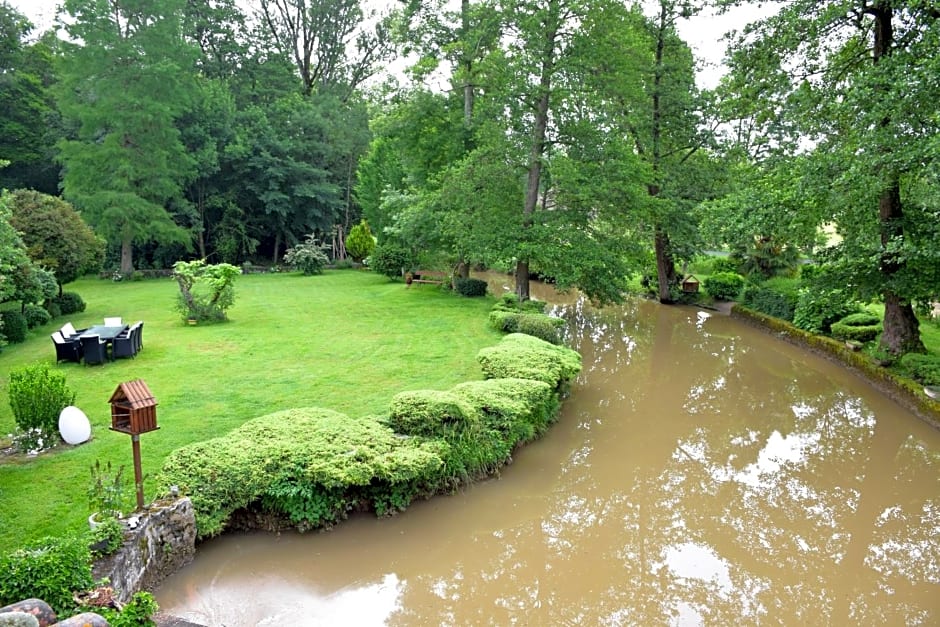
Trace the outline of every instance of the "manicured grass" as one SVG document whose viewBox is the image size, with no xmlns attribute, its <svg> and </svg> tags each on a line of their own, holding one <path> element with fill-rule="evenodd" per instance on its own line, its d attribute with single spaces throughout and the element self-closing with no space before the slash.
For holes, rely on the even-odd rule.
<svg viewBox="0 0 940 627">
<path fill-rule="evenodd" d="M 91 465 L 98 459 L 126 466 L 126 475 L 133 477 L 130 436 L 110 431 L 109 397 L 120 382 L 143 378 L 157 399 L 160 430 L 140 436 L 144 475 L 156 473 L 168 453 L 182 445 L 224 434 L 249 419 L 283 409 L 316 406 L 356 416 L 385 413 L 392 396 L 403 390 L 448 388 L 462 381 L 483 379 L 475 357 L 478 349 L 495 344 L 501 335 L 486 325 L 492 299 L 468 299 L 428 286 L 406 286 L 367 272 L 344 270 L 306 278 L 296 274 L 241 276 L 236 283 L 236 303 L 229 313 L 229 323 L 186 326 L 174 311 L 177 285 L 170 279 L 120 283 L 85 278 L 66 288 L 80 293 L 88 304 L 87 311 L 70 317 L 76 329 L 99 323 L 104 316 L 121 315 L 127 323 L 144 319 L 143 350 L 137 357 L 97 366 L 64 363 L 54 367 L 67 374 L 67 384 L 77 392 L 76 404 L 90 417 L 93 435 L 91 442 L 73 447 L 63 444 L 34 458 L 17 454 L 0 458 L 0 552 L 8 551 L 29 539 L 83 528 L 89 512 L 86 497 Z M 10 369 L 37 361 L 54 362 L 55 351 L 48 335 L 68 320 L 61 317 L 32 332 L 25 343 L 5 347 L 0 355 L 0 443 L 15 429 L 7 394 Z M 145 480 L 145 501 L 153 498 L 152 482 Z"/>
</svg>

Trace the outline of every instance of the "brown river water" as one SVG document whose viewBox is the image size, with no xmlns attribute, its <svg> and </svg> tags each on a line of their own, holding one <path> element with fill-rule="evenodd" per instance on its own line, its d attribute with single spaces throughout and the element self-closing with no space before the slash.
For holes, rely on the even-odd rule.
<svg viewBox="0 0 940 627">
<path fill-rule="evenodd" d="M 892 625 L 940 625 L 940 434 L 844 368 L 722 315 L 640 301 L 596 312 L 572 298 L 553 308 L 569 320 L 570 345 L 583 354 L 584 369 L 551 432 L 521 450 L 498 477 L 413 506 L 391 519 L 359 514 L 328 532 L 301 534 L 236 533 L 200 544 L 195 561 L 154 593 L 163 611 L 205 625 Z"/>
</svg>

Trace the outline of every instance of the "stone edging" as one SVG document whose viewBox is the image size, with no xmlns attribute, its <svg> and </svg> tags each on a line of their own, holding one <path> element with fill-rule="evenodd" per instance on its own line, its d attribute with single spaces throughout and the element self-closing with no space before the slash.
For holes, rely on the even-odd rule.
<svg viewBox="0 0 940 627">
<path fill-rule="evenodd" d="M 788 342 L 837 362 L 866 378 L 871 384 L 936 429 L 940 429 L 940 402 L 927 397 L 921 385 L 898 377 L 886 369 L 875 364 L 865 355 L 848 349 L 843 342 L 804 331 L 787 322 L 735 304 L 731 309 L 731 317 L 773 334 Z"/>
</svg>

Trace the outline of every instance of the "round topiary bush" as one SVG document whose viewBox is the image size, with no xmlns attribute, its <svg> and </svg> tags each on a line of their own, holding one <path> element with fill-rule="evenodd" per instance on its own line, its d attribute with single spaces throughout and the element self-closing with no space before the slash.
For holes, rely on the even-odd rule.
<svg viewBox="0 0 940 627">
<path fill-rule="evenodd" d="M 83 312 L 86 308 L 86 304 L 80 295 L 74 292 L 64 292 L 53 301 L 59 306 L 62 315 L 66 315 Z"/>
<path fill-rule="evenodd" d="M 866 311 L 848 315 L 831 325 L 831 334 L 834 338 L 847 341 L 868 342 L 874 340 L 882 330 L 881 320 L 877 315 Z"/>
<path fill-rule="evenodd" d="M 30 303 L 30 304 L 25 305 L 23 314 L 27 321 L 28 328 L 31 329 L 45 324 L 51 320 L 51 316 L 49 312 L 40 305 Z"/>
</svg>

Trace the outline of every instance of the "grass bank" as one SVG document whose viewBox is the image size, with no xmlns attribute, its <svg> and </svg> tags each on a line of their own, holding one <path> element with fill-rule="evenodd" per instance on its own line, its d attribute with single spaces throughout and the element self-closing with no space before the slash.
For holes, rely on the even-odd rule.
<svg viewBox="0 0 940 627">
<path fill-rule="evenodd" d="M 121 381 L 144 378 L 157 399 L 160 430 L 141 436 L 144 474 L 155 474 L 171 450 L 226 433 L 250 419 L 282 409 L 316 406 L 355 416 L 385 412 L 393 395 L 405 390 L 448 388 L 462 381 L 483 379 L 475 355 L 480 348 L 494 344 L 501 335 L 486 325 L 492 299 L 466 299 L 426 286 L 409 288 L 364 271 L 332 271 L 311 278 L 294 274 L 242 276 L 236 282 L 236 304 L 229 312 L 230 322 L 219 325 L 185 326 L 173 309 L 177 288 L 171 279 L 119 283 L 84 278 L 66 289 L 80 293 L 89 307 L 70 319 L 78 329 L 97 323 L 106 315 L 120 315 L 127 321 L 144 320 L 143 351 L 135 358 L 93 367 L 63 363 L 58 366 L 77 395 L 76 403 L 92 420 L 93 440 L 77 447 L 62 445 L 37 457 L 0 456 L 0 553 L 31 539 L 82 527 L 89 512 L 85 492 L 94 460 L 130 467 L 131 438 L 111 431 L 108 398 Z M 25 343 L 6 347 L 0 355 L 0 439 L 13 430 L 14 422 L 7 399 L 8 373 L 13 368 L 37 361 L 55 362 L 50 333 L 67 320 L 59 319 L 33 331 Z M 148 498 L 154 488 L 148 479 L 144 487 Z"/>
</svg>

